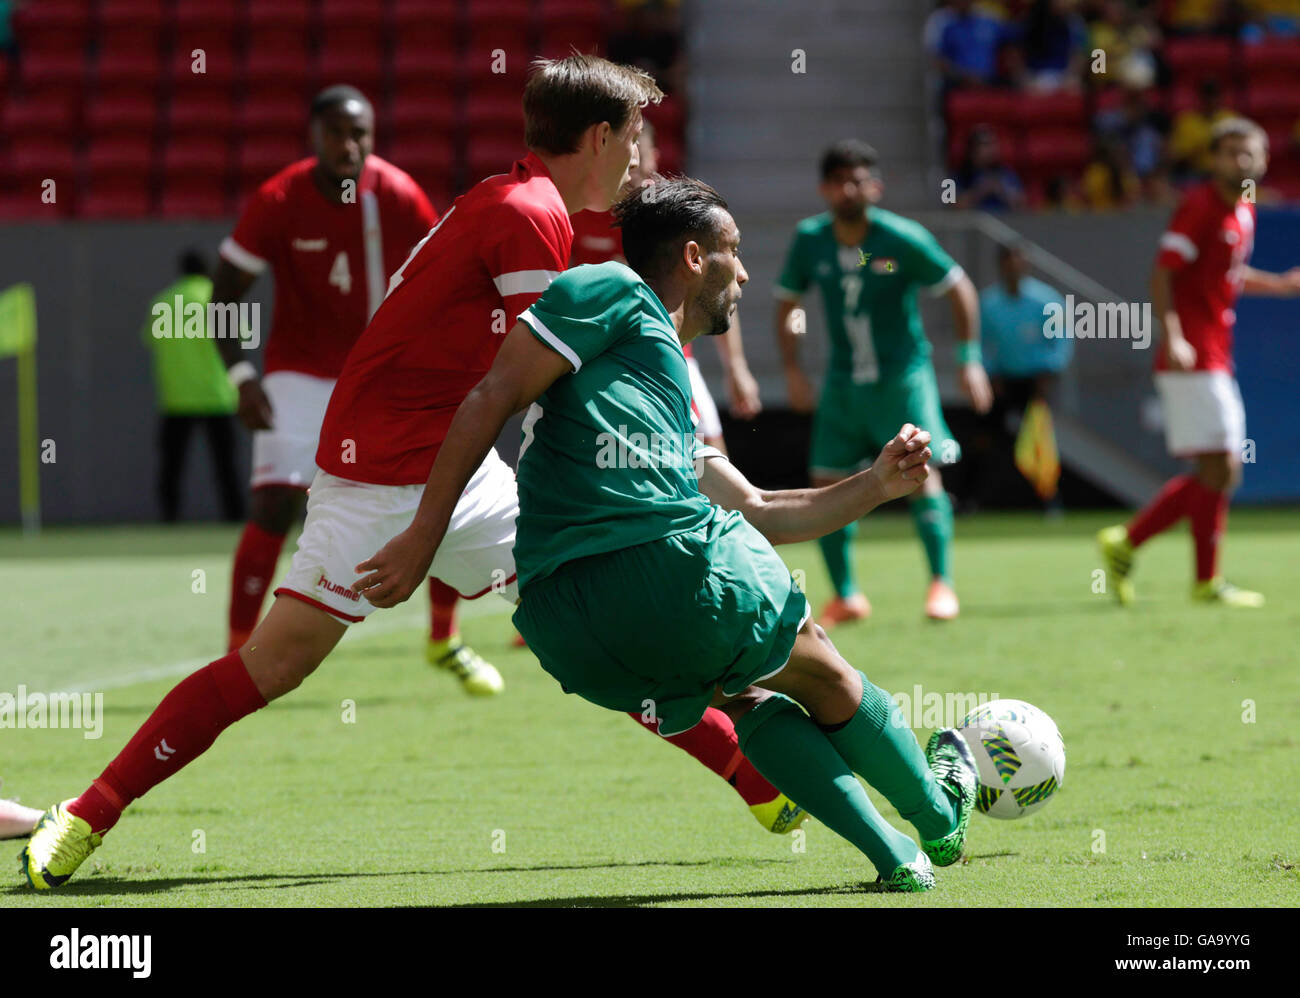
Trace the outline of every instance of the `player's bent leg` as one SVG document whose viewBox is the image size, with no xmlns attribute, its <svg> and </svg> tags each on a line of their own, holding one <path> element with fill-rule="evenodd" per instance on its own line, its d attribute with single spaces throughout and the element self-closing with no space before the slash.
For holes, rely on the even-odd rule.
<svg viewBox="0 0 1300 998">
<path fill-rule="evenodd" d="M 734 724 L 728 712 L 710 707 L 695 727 L 676 735 L 660 736 L 665 741 L 683 750 L 721 778 L 737 792 L 761 826 L 774 833 L 784 834 L 794 830 L 806 820 L 807 813 L 764 778 L 740 750 Z M 629 712 L 628 716 L 652 733 L 658 735 L 658 722 L 636 712 Z"/>
<path fill-rule="evenodd" d="M 928 478 L 910 501 L 909 506 L 915 528 L 924 548 L 931 579 L 928 588 L 924 608 L 926 616 L 933 620 L 950 620 L 958 616 L 959 604 L 951 580 L 951 552 L 953 533 L 953 511 L 951 501 L 944 488 L 940 472 L 933 468 Z"/>
<path fill-rule="evenodd" d="M 335 647 L 346 631 L 347 626 L 323 610 L 285 592 L 276 597 L 269 612 L 238 652 L 259 693 L 268 702 L 296 689 L 319 665 Z"/>
<path fill-rule="evenodd" d="M 835 595 L 823 608 L 817 622 L 824 628 L 832 628 L 838 624 L 867 619 L 871 613 L 871 604 L 865 595 L 859 591 L 853 574 L 852 557 L 853 540 L 857 531 L 857 523 L 853 522 L 817 540 L 830 576 Z M 811 477 L 814 488 L 823 488 L 842 480 L 843 476 L 816 473 Z"/>
<path fill-rule="evenodd" d="M 301 513 L 305 495 L 303 488 L 284 485 L 265 485 L 253 489 L 250 505 L 250 518 L 242 534 L 235 556 L 229 612 L 228 650 L 233 650 L 243 644 L 256 626 L 267 590 L 274 574 L 288 530 Z"/>
</svg>

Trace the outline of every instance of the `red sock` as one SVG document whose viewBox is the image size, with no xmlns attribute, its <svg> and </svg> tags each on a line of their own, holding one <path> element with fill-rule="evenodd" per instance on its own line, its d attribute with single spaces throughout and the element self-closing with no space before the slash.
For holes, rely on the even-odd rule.
<svg viewBox="0 0 1300 998">
<path fill-rule="evenodd" d="M 1190 512 L 1191 499 L 1198 482 L 1194 475 L 1182 475 L 1170 480 L 1150 503 L 1137 513 L 1128 526 L 1128 536 L 1131 544 L 1136 547 L 1172 526 Z"/>
<path fill-rule="evenodd" d="M 114 826 L 126 806 L 206 751 L 225 728 L 266 704 L 238 654 L 230 653 L 189 676 L 171 690 L 129 742 L 87 791 L 70 804 L 67 810 L 90 823 L 94 830 L 102 833 Z"/>
<path fill-rule="evenodd" d="M 429 580 L 429 592 L 431 603 L 431 640 L 445 640 L 456 632 L 456 608 L 460 595 L 456 590 L 432 576 Z"/>
<path fill-rule="evenodd" d="M 735 788 L 747 805 L 756 805 L 773 800 L 780 792 L 760 774 L 740 751 L 734 725 L 727 713 L 715 708 L 708 708 L 700 723 L 683 733 L 665 737 L 666 741 L 684 750 Z M 630 716 L 648 730 L 658 735 L 657 724 L 644 721 L 639 713 L 629 712 Z"/>
<path fill-rule="evenodd" d="M 1208 488 L 1198 481 L 1190 503 L 1190 515 L 1195 551 L 1197 582 L 1203 582 L 1217 576 L 1219 543 L 1225 527 L 1229 500 L 1228 494 Z"/>
<path fill-rule="evenodd" d="M 284 535 L 273 534 L 250 522 L 245 527 L 236 551 L 232 576 L 232 588 L 229 615 L 229 631 L 228 652 L 241 646 L 256 626 L 265 595 L 275 570 L 285 539 Z"/>
</svg>

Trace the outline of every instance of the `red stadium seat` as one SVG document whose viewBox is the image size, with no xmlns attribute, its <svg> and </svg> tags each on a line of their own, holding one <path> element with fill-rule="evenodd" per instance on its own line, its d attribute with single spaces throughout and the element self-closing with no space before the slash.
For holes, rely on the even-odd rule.
<svg viewBox="0 0 1300 998">
<path fill-rule="evenodd" d="M 259 140 L 243 142 L 236 155 L 236 179 L 238 192 L 243 197 L 284 168 L 306 156 L 305 140 L 290 137 L 278 138 L 267 137 Z"/>
<path fill-rule="evenodd" d="M 249 5 L 245 29 L 249 48 L 267 51 L 277 50 L 306 52 L 312 41 L 314 26 L 312 15 L 312 6 L 309 0 L 262 0 Z"/>
<path fill-rule="evenodd" d="M 85 90 L 86 60 L 82 54 L 63 52 L 34 52 L 24 55 L 20 63 L 22 88 L 26 95 L 62 100 L 79 105 L 83 98 Z"/>
<path fill-rule="evenodd" d="M 1236 63 L 1236 48 L 1231 39 L 1191 37 L 1170 39 L 1164 46 L 1163 55 L 1175 80 L 1180 82 L 1212 78 L 1227 83 Z"/>
<path fill-rule="evenodd" d="M 71 138 L 79 123 L 78 107 L 70 101 L 60 98 L 31 97 L 22 99 L 14 98 L 9 100 L 4 109 L 1 131 L 13 141 L 19 138 Z"/>
<path fill-rule="evenodd" d="M 455 144 L 452 140 L 418 139 L 398 140 L 390 144 L 385 158 L 412 176 L 430 198 L 439 211 L 445 211 L 455 176 L 456 152 Z"/>
<path fill-rule="evenodd" d="M 153 0 L 101 0 L 96 41 L 100 46 L 118 51 L 137 51 L 143 59 L 153 60 L 157 58 L 161 45 L 163 30 L 163 6 Z"/>
<path fill-rule="evenodd" d="M 56 52 L 83 54 L 91 35 L 92 23 L 90 0 L 41 0 L 41 2 L 21 4 L 13 13 L 13 30 L 20 51 L 26 55 Z"/>
<path fill-rule="evenodd" d="M 140 58 L 138 54 L 130 51 L 108 50 L 100 49 L 94 72 L 93 94 L 98 97 L 156 97 L 159 85 L 159 75 L 156 65 Z"/>
<path fill-rule="evenodd" d="M 520 49 L 511 51 L 499 50 L 494 55 L 494 50 L 467 50 L 461 57 L 458 74 L 462 85 L 467 93 L 478 97 L 505 96 L 520 97 L 526 80 L 531 56 L 530 50 Z"/>
<path fill-rule="evenodd" d="M 1023 138 L 1023 164 L 1025 169 L 1040 173 L 1047 171 L 1081 169 L 1089 160 L 1092 150 L 1092 139 L 1087 133 L 1071 129 L 1045 129 L 1025 134 Z"/>
<path fill-rule="evenodd" d="M 1267 38 L 1243 47 L 1244 74 L 1249 85 L 1290 82 L 1300 77 L 1300 42 L 1293 38 Z"/>
<path fill-rule="evenodd" d="M 201 49 L 209 60 L 219 57 L 232 62 L 237 52 L 244 20 L 243 15 L 244 4 L 236 0 L 176 0 L 171 23 L 174 51 L 178 58 L 183 53 L 188 61 L 195 49 Z"/>
<path fill-rule="evenodd" d="M 471 92 L 465 104 L 465 131 L 468 138 L 474 140 L 484 137 L 496 137 L 502 139 L 517 139 L 522 143 L 524 120 L 522 103 L 519 97 L 479 97 Z"/>
<path fill-rule="evenodd" d="M 277 97 L 292 96 L 305 103 L 310 95 L 312 79 L 305 51 L 278 52 L 272 49 L 253 48 L 247 55 L 244 70 L 244 83 L 247 93 L 257 95 L 258 100 L 276 93 Z"/>
<path fill-rule="evenodd" d="M 164 153 L 162 165 L 162 193 L 160 201 L 160 212 L 166 216 L 210 217 L 228 213 L 230 207 L 228 194 L 231 162 L 229 143 L 196 139 L 169 145 Z"/>
<path fill-rule="evenodd" d="M 236 63 L 230 54 L 219 50 L 207 51 L 196 57 L 193 48 L 178 48 L 173 52 L 170 68 L 170 89 L 173 97 L 188 95 L 218 94 L 225 98 L 233 95 L 240 76 Z"/>
<path fill-rule="evenodd" d="M 383 52 L 377 48 L 347 48 L 322 49 L 317 55 L 314 67 L 314 76 L 317 88 L 339 83 L 345 83 L 358 88 L 375 103 L 381 93 L 384 75 Z"/>
<path fill-rule="evenodd" d="M 603 53 L 610 30 L 609 8 L 605 5 L 584 0 L 542 0 L 535 15 L 538 32 L 538 52 L 549 57 L 561 57 L 568 54 L 571 48 L 586 53 Z"/>
<path fill-rule="evenodd" d="M 395 54 L 453 55 L 459 51 L 461 27 L 459 0 L 394 0 L 391 32 Z"/>
<path fill-rule="evenodd" d="M 466 149 L 466 186 L 471 186 L 488 176 L 508 172 L 515 161 L 525 156 L 527 152 L 521 135 L 516 139 L 493 136 L 486 136 L 467 142 Z"/>
<path fill-rule="evenodd" d="M 965 124 L 1010 122 L 1016 119 L 1017 94 L 1001 90 L 987 89 L 954 90 L 947 98 L 947 114 L 950 125 Z"/>
<path fill-rule="evenodd" d="M 87 106 L 85 113 L 85 129 L 92 140 L 99 136 L 137 137 L 151 139 L 158 131 L 159 117 L 157 103 L 153 97 L 136 95 L 110 95 L 97 97 Z"/>
<path fill-rule="evenodd" d="M 453 144 L 456 138 L 457 112 L 453 102 L 445 99 L 410 99 L 397 100 L 384 121 L 381 134 L 388 133 L 385 141 L 401 142 L 409 140 Z"/>
<path fill-rule="evenodd" d="M 1026 126 L 1036 126 L 1045 124 L 1058 125 L 1072 124 L 1082 126 L 1086 120 L 1086 103 L 1082 93 L 1059 92 L 1042 94 L 1018 94 L 1014 104 L 1016 121 Z"/>
<path fill-rule="evenodd" d="M 300 100 L 277 98 L 245 102 L 237 117 L 236 130 L 242 139 L 259 139 L 263 136 L 294 137 L 307 132 L 309 107 Z"/>
<path fill-rule="evenodd" d="M 452 101 L 458 91 L 459 61 L 455 55 L 442 53 L 427 55 L 420 53 L 408 53 L 399 51 L 392 60 L 393 94 L 400 101 L 410 98 L 420 100 L 435 98 Z"/>
<path fill-rule="evenodd" d="M 1253 85 L 1248 89 L 1246 97 L 1246 112 L 1253 118 L 1261 122 L 1283 120 L 1294 122 L 1300 118 L 1300 77 L 1290 83 Z"/>
<path fill-rule="evenodd" d="M 471 56 L 485 56 L 499 49 L 508 53 L 521 52 L 531 55 L 533 51 L 532 17 L 530 0 L 475 0 L 466 10 L 464 51 Z"/>
<path fill-rule="evenodd" d="M 371 0 L 322 0 L 320 11 L 320 28 L 322 45 L 327 47 L 352 46 L 361 49 L 371 49 L 382 51 L 386 41 L 387 27 L 382 5 Z"/>
<path fill-rule="evenodd" d="M 221 94 L 195 94 L 176 98 L 171 102 L 168 115 L 169 136 L 173 140 L 180 136 L 225 138 L 234 131 L 235 112 L 233 101 Z"/>
<path fill-rule="evenodd" d="M 102 139 L 91 144 L 86 153 L 85 162 L 88 175 L 95 178 L 117 177 L 124 175 L 134 179 L 143 178 L 147 183 L 153 167 L 153 147 L 148 139 L 111 137 Z"/>
<path fill-rule="evenodd" d="M 56 141 L 47 136 L 25 137 L 10 131 L 9 171 L 13 179 L 12 185 L 6 184 L 6 191 L 15 197 L 8 207 L 24 217 L 60 217 L 72 215 L 78 202 L 77 161 L 70 141 Z M 49 204 L 43 199 L 47 193 L 55 199 Z"/>
</svg>

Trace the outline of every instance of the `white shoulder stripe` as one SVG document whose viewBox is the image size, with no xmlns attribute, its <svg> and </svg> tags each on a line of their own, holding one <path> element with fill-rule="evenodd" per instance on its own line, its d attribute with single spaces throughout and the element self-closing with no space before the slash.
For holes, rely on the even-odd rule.
<svg viewBox="0 0 1300 998">
<path fill-rule="evenodd" d="M 1163 234 L 1159 242 L 1160 248 L 1173 251 L 1189 262 L 1195 261 L 1200 253 L 1192 239 L 1181 233 L 1169 231 Z"/>
<path fill-rule="evenodd" d="M 507 273 L 493 278 L 493 282 L 502 297 L 525 293 L 540 293 L 545 291 L 560 272 L 545 270 L 528 270 Z"/>
<path fill-rule="evenodd" d="M 531 310 L 526 310 L 518 316 L 520 320 L 526 322 L 538 335 L 544 342 L 567 360 L 571 365 L 575 373 L 581 368 L 581 361 L 572 348 L 559 339 Z"/>
<path fill-rule="evenodd" d="M 964 269 L 958 264 L 954 264 L 944 276 L 936 283 L 926 287 L 927 293 L 932 296 L 938 296 L 944 294 L 957 284 L 965 274 Z"/>
<path fill-rule="evenodd" d="M 252 274 L 259 275 L 267 269 L 268 265 L 267 261 L 250 252 L 236 242 L 228 235 L 220 244 L 219 251 L 220 256 L 240 269 Z"/>
</svg>

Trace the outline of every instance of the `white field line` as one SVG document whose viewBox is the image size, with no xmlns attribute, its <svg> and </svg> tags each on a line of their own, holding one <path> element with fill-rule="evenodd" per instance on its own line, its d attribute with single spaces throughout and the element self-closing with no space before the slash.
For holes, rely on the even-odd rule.
<svg viewBox="0 0 1300 998">
<path fill-rule="evenodd" d="M 221 656 L 207 656 L 81 682 L 54 692 L 71 693 L 95 692 L 121 688 L 171 677 L 187 675 L 208 664 Z M 340 643 L 368 636 L 415 629 L 427 626 L 428 614 L 409 611 L 405 613 L 387 614 L 377 620 L 368 619 L 363 624 L 349 626 Z M 512 612 L 513 608 L 506 600 L 489 595 L 474 601 L 462 601 L 457 611 L 461 619 L 498 615 Z"/>
</svg>

